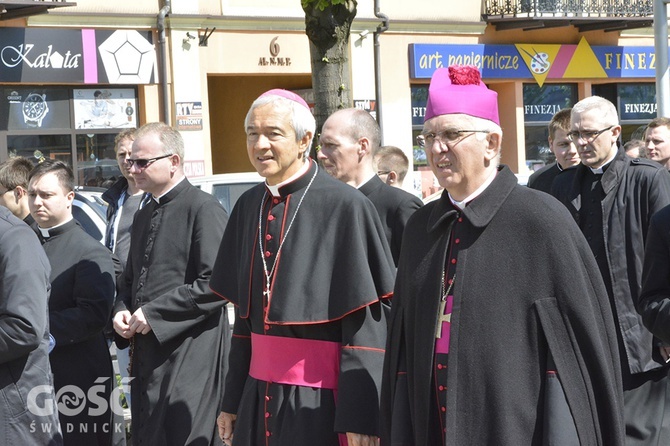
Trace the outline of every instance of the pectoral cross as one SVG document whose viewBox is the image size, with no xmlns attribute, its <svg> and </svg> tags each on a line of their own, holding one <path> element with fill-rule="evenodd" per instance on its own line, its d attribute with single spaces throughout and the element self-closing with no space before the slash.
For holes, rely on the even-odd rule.
<svg viewBox="0 0 670 446">
<path fill-rule="evenodd" d="M 452 289 L 453 285 L 455 281 L 455 273 L 452 278 L 446 291 L 444 290 L 445 286 L 446 275 L 443 271 L 442 282 L 442 297 L 440 303 L 438 314 L 438 318 L 435 337 L 438 339 L 442 337 L 442 330 L 443 322 L 451 322 L 451 313 L 445 314 L 448 297 Z"/>
<path fill-rule="evenodd" d="M 271 294 L 271 282 L 270 277 L 266 275 L 266 286 L 264 291 L 263 292 L 264 295 L 266 299 L 266 302 L 269 303 Z"/>
<path fill-rule="evenodd" d="M 447 314 L 444 314 L 446 307 L 447 302 L 445 295 L 445 299 L 441 300 L 438 316 L 438 320 L 436 329 L 436 333 L 435 337 L 438 339 L 442 337 L 442 330 L 443 322 L 451 322 L 451 313 Z"/>
</svg>

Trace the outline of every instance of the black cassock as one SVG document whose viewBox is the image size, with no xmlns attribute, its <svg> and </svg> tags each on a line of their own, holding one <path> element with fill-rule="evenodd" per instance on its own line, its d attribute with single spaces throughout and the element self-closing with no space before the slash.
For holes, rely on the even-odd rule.
<svg viewBox="0 0 670 446">
<path fill-rule="evenodd" d="M 147 335 L 135 335 L 131 359 L 131 393 L 133 440 L 134 445 L 209 445 L 219 441 L 215 424 L 219 412 L 225 368 L 223 360 L 230 333 L 224 302 L 210 291 L 208 284 L 217 251 L 228 217 L 224 209 L 214 197 L 196 188 L 184 179 L 157 202 L 153 199 L 136 214 L 132 229 L 130 252 L 124 273 L 119 280 L 118 295 L 115 312 L 127 309 L 133 314 L 140 306 L 152 330 Z"/>
<path fill-rule="evenodd" d="M 417 197 L 401 189 L 387 185 L 376 174 L 358 189 L 367 196 L 376 208 L 385 231 L 385 233 L 396 267 L 400 253 L 402 238 L 407 221 L 412 214 L 423 205 L 422 201 Z"/>
<path fill-rule="evenodd" d="M 446 191 L 439 200 L 422 207 L 410 218 L 404 236 L 392 309 L 382 391 L 382 445 L 438 445 L 446 438 L 446 445 L 523 445 L 566 444 L 550 442 L 575 432 L 581 445 L 623 445 L 623 404 L 617 345 L 608 298 L 592 254 L 577 226 L 554 197 L 518 185 L 512 172 L 503 166 L 490 186 L 461 211 L 452 205 Z M 442 276 L 449 258 L 448 278 L 455 274 L 448 358 L 435 356 L 435 339 L 439 303 L 443 289 Z"/>
<path fill-rule="evenodd" d="M 224 397 L 223 411 L 237 414 L 234 436 L 235 445 L 330 445 L 339 444 L 337 433 L 352 432 L 370 435 L 378 435 L 379 391 L 386 333 L 385 298 L 391 296 L 394 277 L 394 265 L 379 218 L 372 203 L 355 189 L 330 177 L 310 161 L 309 171 L 278 190 L 281 196 L 273 197 L 263 183 L 246 192 L 236 204 L 224 236 L 210 284 L 214 292 L 235 304 L 236 316 Z M 279 343 L 278 350 L 286 352 L 282 343 L 322 341 L 337 346 L 339 364 L 337 389 L 271 382 L 249 376 L 252 351 L 251 336 L 273 336 Z M 261 241 L 269 272 L 275 263 L 269 300 L 263 294 L 266 283 L 259 244 L 259 223 L 262 228 Z M 306 373 L 320 365 L 304 358 Z M 292 219 L 301 201 L 297 217 Z M 264 211 L 259 215 L 261 203 Z"/>
<path fill-rule="evenodd" d="M 110 401 L 112 388 L 116 386 L 109 349 L 103 331 L 109 319 L 114 299 L 114 269 L 110 252 L 85 232 L 74 219 L 61 226 L 49 230 L 49 237 L 39 235 L 52 268 L 50 278 L 52 287 L 49 302 L 49 314 L 50 332 L 57 342 L 50 356 L 56 392 L 60 392 L 58 399 L 64 405 L 58 409 L 65 445 L 107 445 L 125 440 L 125 432 L 122 420 L 113 421 L 112 403 L 116 405 L 116 413 L 121 411 L 118 399 Z"/>
</svg>

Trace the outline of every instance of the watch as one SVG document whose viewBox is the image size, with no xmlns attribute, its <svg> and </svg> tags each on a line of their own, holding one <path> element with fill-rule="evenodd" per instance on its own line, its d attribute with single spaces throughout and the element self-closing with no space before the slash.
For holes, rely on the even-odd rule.
<svg viewBox="0 0 670 446">
<path fill-rule="evenodd" d="M 22 110 L 25 124 L 31 127 L 42 127 L 42 122 L 49 110 L 46 100 L 46 94 L 30 93 L 23 102 Z"/>
</svg>

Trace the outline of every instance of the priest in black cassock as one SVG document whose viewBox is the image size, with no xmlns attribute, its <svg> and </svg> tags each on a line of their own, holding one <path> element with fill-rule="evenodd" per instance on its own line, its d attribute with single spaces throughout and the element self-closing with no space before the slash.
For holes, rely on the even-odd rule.
<svg viewBox="0 0 670 446">
<path fill-rule="evenodd" d="M 622 391 L 615 331 L 607 294 L 590 249 L 573 220 L 559 202 L 549 195 L 519 185 L 508 167 L 499 165 L 502 136 L 498 115 L 497 94 L 482 83 L 477 68 L 454 66 L 436 70 L 431 81 L 423 131 L 429 165 L 445 190 L 439 199 L 414 212 L 406 227 L 396 281 L 382 385 L 381 418 L 382 445 L 542 445 L 546 444 L 623 445 Z"/>
<path fill-rule="evenodd" d="M 116 333 L 122 338 L 130 341 L 132 440 L 135 445 L 207 445 L 216 443 L 216 417 L 220 408 L 224 372 L 224 352 L 229 342 L 230 331 L 224 302 L 209 290 L 209 279 L 228 216 L 216 198 L 191 185 L 183 173 L 184 142 L 179 132 L 164 123 L 149 123 L 137 130 L 128 163 L 137 187 L 152 194 L 150 202 L 137 212 L 132 226 L 130 250 L 124 272 L 119 281 L 113 322 Z"/>
<path fill-rule="evenodd" d="M 377 444 L 379 392 L 386 334 L 385 299 L 393 293 L 394 265 L 379 218 L 372 203 L 361 193 L 325 173 L 307 155 L 315 129 L 315 121 L 304 100 L 292 92 L 276 89 L 263 94 L 252 104 L 245 121 L 248 154 L 251 162 L 266 181 L 246 192 L 235 205 L 219 251 L 210 285 L 213 291 L 235 305 L 236 317 L 221 415 L 218 420 L 220 436 L 226 444 L 303 446 L 348 444 L 353 446 Z"/>
<path fill-rule="evenodd" d="M 399 188 L 393 187 L 383 182 L 374 169 L 373 157 L 380 144 L 380 129 L 378 124 L 368 111 L 353 108 L 335 111 L 324 123 L 319 141 L 321 148 L 318 153 L 318 159 L 325 170 L 335 178 L 356 188 L 372 201 L 379 215 L 396 265 L 399 257 L 403 233 L 408 219 L 423 203 L 419 198 Z"/>
<path fill-rule="evenodd" d="M 55 346 L 49 356 L 59 405 L 59 416 L 65 445 L 95 446 L 96 445 L 125 444 L 125 429 L 122 421 L 115 422 L 112 414 L 122 412 L 118 398 L 114 400 L 116 384 L 110 355 L 103 330 L 110 317 L 115 291 L 114 269 L 110 251 L 85 232 L 72 215 L 74 178 L 71 168 L 61 161 L 45 160 L 30 172 L 28 190 L 30 212 L 38 226 L 39 235 L 51 266 L 51 295 L 49 301 L 49 314 L 50 332 L 55 340 Z"/>
<path fill-rule="evenodd" d="M 548 193 L 552 193 L 552 187 L 554 180 L 559 174 L 567 169 L 571 169 L 581 162 L 574 143 L 568 136 L 570 129 L 570 118 L 571 108 L 565 108 L 553 115 L 548 127 L 548 136 L 549 150 L 555 155 L 555 162 L 545 166 L 531 175 L 528 180 L 528 187 Z"/>
</svg>

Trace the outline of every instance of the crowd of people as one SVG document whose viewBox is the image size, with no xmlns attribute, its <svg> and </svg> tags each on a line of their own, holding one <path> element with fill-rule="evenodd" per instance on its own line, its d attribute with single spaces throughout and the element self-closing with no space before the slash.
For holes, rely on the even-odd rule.
<svg viewBox="0 0 670 446">
<path fill-rule="evenodd" d="M 380 128 L 369 112 L 342 109 L 328 117 L 317 139 L 316 122 L 307 103 L 297 94 L 277 88 L 264 93 L 251 104 L 244 123 L 249 161 L 265 180 L 242 195 L 229 215 L 215 198 L 191 185 L 183 173 L 184 142 L 179 132 L 162 122 L 119 133 L 114 147 L 122 177 L 104 193 L 108 223 L 104 246 L 87 235 L 72 215 L 75 177 L 67 164 L 49 159 L 35 166 L 19 157 L 0 164 L 0 363 L 4 443 L 40 445 L 380 445 L 666 445 L 670 437 L 670 118 L 656 118 L 646 129 L 643 140 L 621 145 L 621 130 L 615 105 L 595 95 L 555 114 L 548 127 L 548 144 L 557 161 L 532 175 L 526 188 L 500 160 L 503 141 L 497 94 L 486 86 L 474 66 L 437 68 L 431 80 L 422 134 L 429 166 L 445 192 L 429 205 L 401 188 L 409 163 L 401 148 L 381 145 Z M 122 399 L 108 350 L 114 342 L 133 422 L 129 437 L 124 425 Z M 229 328 L 227 304 L 234 306 L 235 324 Z M 319 145 L 316 160 L 309 157 L 313 142 Z"/>
</svg>

